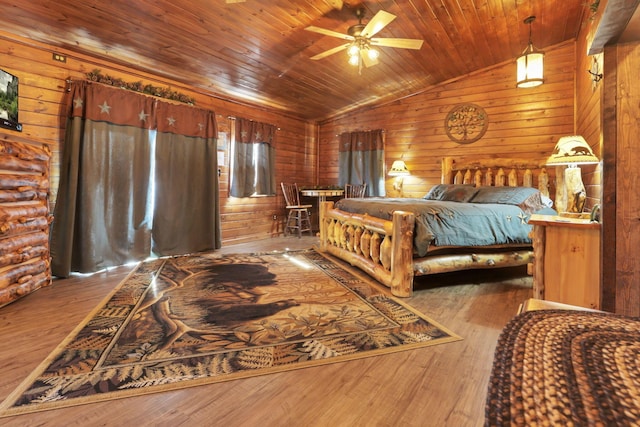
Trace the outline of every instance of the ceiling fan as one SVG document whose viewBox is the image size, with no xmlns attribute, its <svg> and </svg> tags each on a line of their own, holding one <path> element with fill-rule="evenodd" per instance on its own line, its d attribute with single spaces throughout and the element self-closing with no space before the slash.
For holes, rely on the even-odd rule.
<svg viewBox="0 0 640 427">
<path fill-rule="evenodd" d="M 356 15 L 359 21 L 358 24 L 349 27 L 346 34 L 313 26 L 306 27 L 305 30 L 314 32 L 349 41 L 348 42 L 311 57 L 312 60 L 318 60 L 329 56 L 346 49 L 349 55 L 349 63 L 353 65 L 357 65 L 361 71 L 363 63 L 367 68 L 377 64 L 377 60 L 379 53 L 373 46 L 379 46 L 419 50 L 424 41 L 417 39 L 393 38 L 378 38 L 372 37 L 380 31 L 397 17 L 393 14 L 380 10 L 376 14 L 366 25 L 361 22 L 366 11 L 362 8 L 356 9 Z"/>
</svg>

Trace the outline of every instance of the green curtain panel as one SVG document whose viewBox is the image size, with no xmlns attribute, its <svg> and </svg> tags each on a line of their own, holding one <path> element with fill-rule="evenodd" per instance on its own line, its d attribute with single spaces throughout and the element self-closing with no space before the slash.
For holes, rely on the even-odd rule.
<svg viewBox="0 0 640 427">
<path fill-rule="evenodd" d="M 347 184 L 367 184 L 366 196 L 385 196 L 384 175 L 384 130 L 373 130 L 371 131 L 345 132 L 340 135 L 339 162 L 339 185 L 344 186 Z"/>
</svg>

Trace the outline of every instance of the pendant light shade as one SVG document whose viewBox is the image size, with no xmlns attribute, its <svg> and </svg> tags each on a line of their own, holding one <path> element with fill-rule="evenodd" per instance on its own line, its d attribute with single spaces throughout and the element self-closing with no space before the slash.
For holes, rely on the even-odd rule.
<svg viewBox="0 0 640 427">
<path fill-rule="evenodd" d="M 543 78 L 544 68 L 543 64 L 544 60 L 544 53 L 536 49 L 533 45 L 531 37 L 531 23 L 535 20 L 535 16 L 531 16 L 524 20 L 524 23 L 529 25 L 529 43 L 522 55 L 517 58 L 517 81 L 516 86 L 522 88 L 528 88 L 537 86 L 543 84 Z"/>
</svg>

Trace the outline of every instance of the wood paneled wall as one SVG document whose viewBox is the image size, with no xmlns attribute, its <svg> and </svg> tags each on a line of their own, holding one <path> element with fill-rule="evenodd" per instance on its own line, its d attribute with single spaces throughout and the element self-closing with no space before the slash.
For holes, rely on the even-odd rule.
<svg viewBox="0 0 640 427">
<path fill-rule="evenodd" d="M 602 80 L 595 83 L 588 71 L 592 69 L 594 60 L 599 64 L 600 73 L 602 73 L 604 59 L 602 53 L 595 55 L 587 55 L 595 28 L 596 20 L 586 20 L 576 45 L 576 87 L 575 91 L 576 105 L 576 133 L 583 136 L 590 145 L 597 158 L 602 159 L 602 146 L 603 142 L 602 131 L 602 111 L 601 102 L 604 83 Z M 602 200 L 602 169 L 601 165 L 581 165 L 583 179 L 587 193 L 586 207 L 591 208 Z"/>
<path fill-rule="evenodd" d="M 394 160 L 404 159 L 412 175 L 404 179 L 404 196 L 421 197 L 434 185 L 440 182 L 440 160 L 446 156 L 469 158 L 480 157 L 527 158 L 546 160 L 552 151 L 559 137 L 574 133 L 575 43 L 566 43 L 545 50 L 545 83 L 537 88 L 519 89 L 515 87 L 515 60 L 429 89 L 422 93 L 385 105 L 360 111 L 320 123 L 319 138 L 320 182 L 335 183 L 338 179 L 338 135 L 343 132 L 381 128 L 386 130 L 386 163 L 388 168 Z M 485 110 L 489 118 L 488 130 L 480 140 L 470 144 L 458 144 L 448 139 L 444 127 L 446 115 L 454 106 L 464 103 L 477 104 Z M 390 177 L 386 182 L 387 196 L 396 196 L 393 186 L 393 181 Z"/>
<path fill-rule="evenodd" d="M 640 237 L 640 174 L 637 169 L 640 162 L 640 143 L 638 139 L 640 132 L 640 86 L 637 79 L 640 66 L 640 42 L 605 46 L 605 57 L 603 99 L 603 138 L 605 142 L 603 149 L 603 228 L 602 235 L 603 255 L 603 306 L 605 310 L 632 316 L 640 316 L 640 258 L 637 254 Z"/>
<path fill-rule="evenodd" d="M 279 129 L 276 140 L 277 160 L 276 180 L 293 180 L 302 185 L 316 184 L 317 147 L 316 126 L 300 119 L 283 115 L 275 111 L 219 98 L 215 93 L 215 82 L 211 82 L 211 93 L 203 93 L 161 76 L 142 73 L 116 62 L 107 63 L 45 45 L 25 40 L 10 34 L 0 32 L 0 68 L 18 76 L 20 80 L 19 95 L 19 118 L 23 126 L 22 137 L 31 136 L 49 143 L 52 154 L 52 165 L 51 178 L 53 202 L 59 181 L 60 151 L 64 135 L 65 117 L 64 98 L 67 79 L 84 79 L 87 72 L 98 69 L 103 73 L 131 82 L 139 81 L 161 87 L 167 87 L 193 97 L 198 107 L 215 111 L 220 131 L 228 131 L 231 124 L 231 117 L 243 117 L 277 125 Z M 229 198 L 228 193 L 228 150 L 225 154 L 225 164 L 220 166 L 221 173 L 220 185 L 223 244 L 249 241 L 267 238 L 281 230 L 285 211 L 281 193 L 274 197 L 250 198 Z M 66 63 L 56 62 L 52 58 L 54 52 L 66 55 Z M 273 220 L 275 214 L 279 219 Z"/>
</svg>

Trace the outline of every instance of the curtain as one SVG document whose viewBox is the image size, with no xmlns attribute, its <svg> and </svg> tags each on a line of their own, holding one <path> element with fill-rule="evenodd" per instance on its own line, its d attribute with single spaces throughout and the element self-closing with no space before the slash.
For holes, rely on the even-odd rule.
<svg viewBox="0 0 640 427">
<path fill-rule="evenodd" d="M 155 207 L 153 219 L 153 252 L 159 255 L 173 255 L 219 248 L 221 244 L 216 140 L 211 136 L 215 134 L 215 117 L 212 111 L 199 110 L 189 106 L 158 103 L 157 116 L 166 118 L 158 121 L 155 156 Z"/>
<path fill-rule="evenodd" d="M 274 142 L 276 130 L 275 126 L 237 117 L 233 153 L 233 164 L 230 191 L 230 195 L 234 197 L 249 197 L 253 195 L 276 195 L 275 171 L 275 151 Z"/>
<path fill-rule="evenodd" d="M 345 132 L 340 135 L 339 160 L 339 183 L 342 187 L 347 184 L 358 184 L 367 183 L 367 196 L 385 196 L 384 175 L 384 130 L 373 130 L 371 131 Z"/>
<path fill-rule="evenodd" d="M 183 141 L 179 135 L 186 133 L 182 138 L 191 138 L 186 130 L 189 126 L 199 129 L 201 145 L 215 145 L 215 126 L 210 123 L 212 114 L 203 121 L 203 111 L 188 106 L 169 104 L 148 96 L 122 89 L 85 81 L 71 83 L 69 90 L 69 108 L 65 141 L 62 152 L 59 187 L 51 233 L 52 275 L 66 277 L 73 271 L 86 273 L 147 258 L 151 254 L 152 240 L 164 241 L 167 233 L 189 236 L 185 229 L 192 227 L 192 217 L 172 214 L 171 231 L 159 230 L 163 220 L 155 217 L 159 209 L 166 205 L 166 199 L 154 200 L 154 184 L 166 189 L 162 177 L 154 179 L 153 170 L 158 171 L 158 166 L 168 170 L 166 154 L 155 151 L 156 134 L 161 135 L 159 142 L 162 148 L 167 125 L 176 129 L 172 141 L 178 144 Z M 203 214 L 201 205 L 192 206 L 189 212 L 190 216 L 205 216 L 214 224 L 203 225 L 203 234 L 212 232 L 210 247 L 205 248 L 199 243 L 184 243 L 185 237 L 176 245 L 186 252 L 220 248 L 219 222 L 217 192 L 217 159 L 215 153 L 204 158 L 207 149 L 188 154 L 193 161 L 206 162 L 213 171 L 209 179 L 214 181 L 213 203 L 216 207 Z M 188 120 L 181 108 L 189 108 L 194 118 Z M 191 187 L 181 187 L 180 192 L 190 191 Z"/>
</svg>

